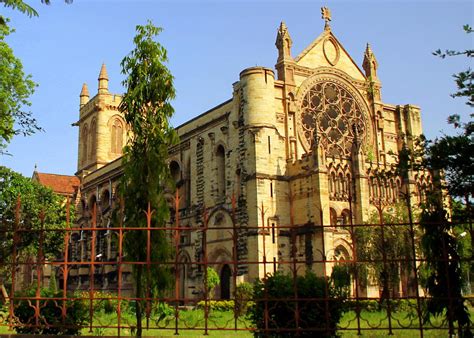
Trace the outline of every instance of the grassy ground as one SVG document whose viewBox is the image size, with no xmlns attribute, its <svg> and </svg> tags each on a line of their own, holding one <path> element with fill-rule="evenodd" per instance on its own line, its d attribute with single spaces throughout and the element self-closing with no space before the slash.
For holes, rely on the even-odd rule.
<svg viewBox="0 0 474 338">
<path fill-rule="evenodd" d="M 180 336 L 193 337 L 202 337 L 205 332 L 204 310 L 190 310 L 188 311 L 180 311 L 177 323 L 173 317 L 168 317 L 159 321 L 149 320 L 150 329 L 146 329 L 146 321 L 143 321 L 143 336 L 174 336 L 176 324 Z M 208 320 L 208 332 L 210 336 L 233 337 L 251 337 L 253 333 L 248 330 L 252 327 L 250 321 L 242 318 L 237 321 L 237 328 L 241 330 L 234 331 L 234 320 L 232 311 L 211 311 Z M 362 311 L 360 318 L 361 334 L 366 337 L 386 337 L 389 333 L 389 321 L 386 312 L 374 312 Z M 413 312 L 398 311 L 392 314 L 391 322 L 393 337 L 419 337 L 418 318 L 413 316 Z M 109 336 L 118 334 L 116 326 L 118 322 L 116 313 L 106 314 L 100 313 L 94 315 L 93 328 L 83 328 L 81 334 L 86 335 Z M 358 324 L 355 312 L 351 311 L 345 313 L 339 324 L 338 334 L 344 337 L 356 337 Z M 424 337 L 447 337 L 447 329 L 435 329 L 444 325 L 441 318 L 435 318 L 430 324 L 424 324 Z M 132 335 L 134 323 L 134 316 L 129 313 L 124 313 L 121 320 L 121 335 L 126 336 Z M 0 323 L 0 334 L 15 333 L 8 330 L 4 323 Z M 474 312 L 471 307 L 471 317 L 474 316 Z"/>
<path fill-rule="evenodd" d="M 368 337 L 387 337 L 389 334 L 389 320 L 386 312 L 374 312 L 362 311 L 360 317 L 360 326 L 362 335 Z M 418 316 L 413 316 L 413 312 L 400 311 L 392 313 L 391 319 L 391 323 L 393 337 L 415 337 L 420 336 Z M 337 332 L 343 337 L 358 337 L 358 323 L 355 311 L 346 312 L 339 324 L 340 329 Z M 423 333 L 424 337 L 447 337 L 447 329 L 440 329 L 438 328 L 446 326 L 440 317 L 432 319 L 430 323 L 422 324 L 424 329 Z"/>
</svg>

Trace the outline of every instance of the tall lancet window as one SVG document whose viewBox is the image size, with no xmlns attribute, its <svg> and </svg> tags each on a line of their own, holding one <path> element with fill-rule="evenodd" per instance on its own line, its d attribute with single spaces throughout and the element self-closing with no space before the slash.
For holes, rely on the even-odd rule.
<svg viewBox="0 0 474 338">
<path fill-rule="evenodd" d="M 111 126 L 111 152 L 115 154 L 120 154 L 122 153 L 123 143 L 123 130 L 124 130 L 122 122 L 120 119 L 116 118 L 113 122 Z"/>
<path fill-rule="evenodd" d="M 91 124 L 90 134 L 91 138 L 91 142 L 89 152 L 89 160 L 93 160 L 94 159 L 94 155 L 96 151 L 97 147 L 97 124 L 95 119 L 94 119 Z"/>
<path fill-rule="evenodd" d="M 216 162 L 217 180 L 217 184 L 218 196 L 221 197 L 225 196 L 225 151 L 223 146 L 219 145 L 216 152 Z"/>
<path fill-rule="evenodd" d="M 82 131 L 82 135 L 81 139 L 82 145 L 82 155 L 81 153 L 82 162 L 84 165 L 87 161 L 88 153 L 88 137 L 89 131 L 88 133 L 88 128 L 87 124 L 85 124 Z"/>
</svg>

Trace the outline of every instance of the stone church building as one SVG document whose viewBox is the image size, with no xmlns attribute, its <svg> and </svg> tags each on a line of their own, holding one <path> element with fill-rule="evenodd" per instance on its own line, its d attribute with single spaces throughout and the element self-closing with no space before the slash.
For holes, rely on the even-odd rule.
<svg viewBox="0 0 474 338">
<path fill-rule="evenodd" d="M 208 217 L 208 227 L 206 243 L 207 260 L 221 276 L 221 285 L 216 292 L 216 297 L 228 298 L 234 287 L 233 272 L 237 275 L 236 282 L 252 281 L 276 270 L 289 271 L 293 259 L 300 273 L 309 268 L 319 274 L 329 274 L 336 261 L 353 259 L 353 251 L 349 231 L 336 225 L 362 224 L 378 206 L 397 203 L 400 192 L 410 192 L 415 205 L 429 179 L 411 172 L 408 182 L 398 178 L 381 179 L 379 174 L 393 169 L 395 157 L 404 144 L 411 145 L 411 137 L 422 133 L 419 107 L 409 104 L 389 104 L 382 101 L 381 82 L 378 76 L 378 62 L 371 47 L 367 44 L 362 65 L 357 65 L 335 36 L 329 24 L 330 17 L 326 13 L 324 30 L 310 45 L 298 54 L 294 54 L 290 31 L 283 22 L 279 27 L 276 38 L 276 68 L 253 67 L 242 70 L 229 92 L 230 99 L 177 127 L 180 143 L 169 150 L 169 163 L 172 175 L 176 181 L 180 198 L 179 211 L 180 227 L 201 227 L 203 207 Z M 122 97 L 109 92 L 107 71 L 103 64 L 99 77 L 98 93 L 91 97 L 85 83 L 80 94 L 80 115 L 76 124 L 79 132 L 77 176 L 80 180 L 76 213 L 77 227 L 90 225 L 91 206 L 98 203 L 99 226 L 109 227 L 111 210 L 116 200 L 117 184 L 122 172 L 121 152 L 127 138 L 127 127 L 118 109 Z M 203 237 L 200 231 L 181 231 L 179 256 L 181 297 L 193 298 L 202 286 L 203 270 L 197 262 L 203 261 Z M 102 231 L 97 237 L 95 260 L 117 262 L 117 246 L 110 231 Z M 85 261 L 90 259 L 90 235 L 85 231 L 73 234 L 70 260 Z M 96 267 L 95 288 L 113 290 L 117 288 L 117 266 L 112 264 Z M 72 288 L 89 288 L 89 268 L 79 265 L 72 267 L 68 277 Z M 123 280 L 125 290 L 131 288 L 130 269 L 125 266 Z M 235 253 L 232 232 L 234 226 L 238 229 Z M 296 252 L 292 249 L 290 232 L 295 236 Z M 233 209 L 232 195 L 236 202 Z M 234 264 L 234 256 L 240 263 Z"/>
</svg>

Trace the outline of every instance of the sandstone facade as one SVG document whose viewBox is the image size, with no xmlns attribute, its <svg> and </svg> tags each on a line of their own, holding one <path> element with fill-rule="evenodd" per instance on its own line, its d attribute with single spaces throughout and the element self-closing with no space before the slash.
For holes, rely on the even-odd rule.
<svg viewBox="0 0 474 338">
<path fill-rule="evenodd" d="M 290 229 L 296 238 L 299 272 L 309 268 L 320 274 L 330 273 L 332 263 L 324 264 L 318 261 L 348 259 L 352 257 L 351 239 L 348 230 L 320 225 L 346 225 L 366 222 L 378 204 L 395 204 L 401 192 L 412 192 L 413 205 L 418 203 L 429 177 L 412 172 L 408 181 L 397 178 L 380 179 L 378 174 L 392 170 L 397 154 L 404 144 L 411 146 L 412 137 L 422 133 L 419 107 L 410 104 L 398 105 L 383 103 L 381 96 L 381 83 L 377 75 L 378 63 L 368 44 L 361 70 L 337 39 L 327 21 L 323 33 L 297 56 L 292 56 L 292 41 L 287 27 L 282 23 L 278 29 L 276 43 L 278 54 L 276 72 L 267 67 L 254 67 L 243 70 L 234 85 L 231 98 L 177 128 L 181 143 L 170 149 L 169 159 L 171 172 L 177 183 L 180 198 L 179 213 L 181 226 L 197 227 L 202 225 L 202 211 L 205 206 L 209 218 L 207 240 L 207 259 L 221 276 L 222 282 L 216 297 L 227 298 L 234 286 L 231 275 L 236 270 L 237 282 L 253 280 L 275 270 L 288 270 L 290 265 L 278 263 L 291 260 Z M 90 215 L 90 207 L 97 202 L 102 224 L 106 228 L 116 193 L 117 181 L 121 174 L 121 149 L 127 140 L 126 125 L 118 110 L 121 97 L 108 92 L 108 78 L 104 65 L 99 76 L 99 92 L 91 99 L 85 84 L 80 96 L 78 176 L 81 181 L 77 213 L 79 227 L 88 223 Z M 181 279 L 180 292 L 182 297 L 192 298 L 202 281 L 203 271 L 196 262 L 202 260 L 202 232 L 182 232 L 180 240 Z M 102 260 L 115 261 L 117 250 L 109 232 L 98 236 L 96 249 Z M 105 266 L 97 269 L 97 288 L 114 289 L 117 284 L 117 268 Z M 91 245 L 86 233 L 76 233 L 73 242 L 73 259 L 87 260 Z M 74 287 L 88 288 L 89 268 L 72 268 L 70 275 Z M 238 230 L 237 247 L 234 253 L 231 232 L 234 222 Z M 130 288 L 130 277 L 126 274 L 124 282 Z M 266 237 L 256 229 L 266 227 Z M 235 254 L 240 264 L 232 264 Z M 237 203 L 233 209 L 232 195 Z"/>
</svg>

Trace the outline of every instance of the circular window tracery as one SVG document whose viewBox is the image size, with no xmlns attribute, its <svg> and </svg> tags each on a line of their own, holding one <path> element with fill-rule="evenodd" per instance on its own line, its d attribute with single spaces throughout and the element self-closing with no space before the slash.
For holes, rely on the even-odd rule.
<svg viewBox="0 0 474 338">
<path fill-rule="evenodd" d="M 367 125 L 362 110 L 357 102 L 349 91 L 337 83 L 329 81 L 315 83 L 304 95 L 301 101 L 300 112 L 300 135 L 303 145 L 308 152 L 311 148 L 316 137 L 322 145 L 328 156 L 337 156 L 346 157 L 350 156 L 352 145 L 356 136 L 363 140 L 367 132 Z"/>
</svg>

